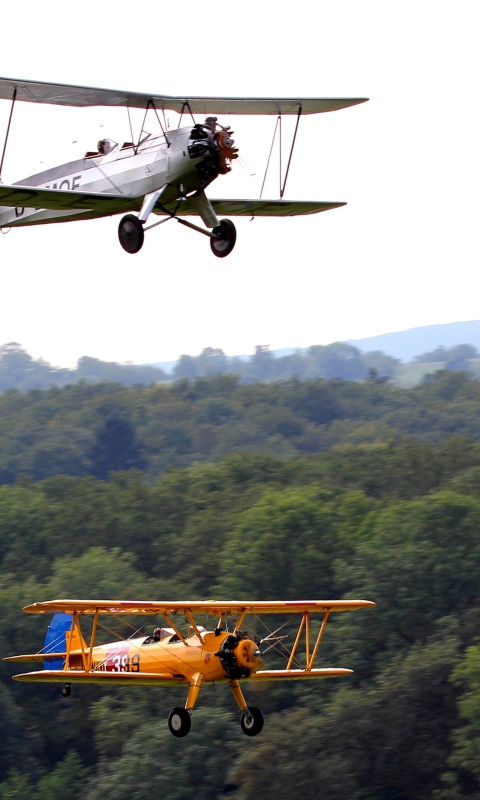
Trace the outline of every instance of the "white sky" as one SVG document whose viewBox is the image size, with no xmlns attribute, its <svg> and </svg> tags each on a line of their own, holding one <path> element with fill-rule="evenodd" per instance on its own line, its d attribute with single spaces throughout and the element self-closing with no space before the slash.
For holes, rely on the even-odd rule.
<svg viewBox="0 0 480 800">
<path fill-rule="evenodd" d="M 310 217 L 282 220 L 236 219 L 238 242 L 231 256 L 219 260 L 212 255 L 207 239 L 171 221 L 148 234 L 143 250 L 134 257 L 123 252 L 116 237 L 119 218 L 14 230 L 0 237 L 0 343 L 18 341 L 35 357 L 42 356 L 55 365 L 73 366 L 81 355 L 139 363 L 174 360 L 182 353 L 197 354 L 206 346 L 221 347 L 229 355 L 252 352 L 256 344 L 270 344 L 272 348 L 323 344 L 418 326 L 479 318 L 479 66 L 478 38 L 480 6 L 471 0 L 392 0 L 238 1 L 224 4 L 185 0 L 180 4 L 85 3 L 73 5 L 45 0 L 2 7 L 1 76 L 171 94 L 246 96 L 368 96 L 370 101 L 362 106 L 302 119 L 286 192 L 287 198 L 347 201 L 349 206 Z M 125 110 L 63 109 L 17 103 L 2 178 L 11 183 L 50 165 L 83 155 L 102 136 L 129 138 Z M 259 177 L 263 176 L 275 119 L 229 117 L 241 155 Z M 208 190 L 211 197 L 258 197 L 259 185 L 240 168 L 218 179 Z M 10 105 L 0 100 L 0 144 L 2 148 Z M 277 170 L 264 196 L 278 197 Z"/>
</svg>

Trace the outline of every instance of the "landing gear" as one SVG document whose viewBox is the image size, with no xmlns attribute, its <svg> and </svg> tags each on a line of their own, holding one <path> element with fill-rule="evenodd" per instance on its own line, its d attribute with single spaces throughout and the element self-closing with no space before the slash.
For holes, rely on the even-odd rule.
<svg viewBox="0 0 480 800">
<path fill-rule="evenodd" d="M 244 709 L 241 719 L 241 727 L 243 732 L 248 736 L 252 737 L 258 735 L 264 727 L 264 718 L 262 712 L 258 708 L 251 706 Z"/>
<path fill-rule="evenodd" d="M 236 232 L 235 225 L 229 219 L 222 219 L 217 227 L 213 228 L 212 232 L 215 236 L 210 239 L 211 250 L 217 257 L 222 258 L 230 254 L 234 247 L 236 242 Z"/>
<path fill-rule="evenodd" d="M 168 720 L 168 726 L 170 731 L 175 737 L 180 738 L 184 737 L 189 733 L 191 726 L 191 717 L 189 711 L 180 707 L 175 707 L 170 714 Z"/>
<path fill-rule="evenodd" d="M 263 728 L 264 722 L 264 718 L 262 712 L 257 708 L 253 706 L 247 706 L 246 702 L 237 679 L 232 679 L 229 683 L 232 693 L 242 714 L 241 719 L 241 727 L 243 732 L 248 736 L 252 737 L 258 735 Z"/>
<path fill-rule="evenodd" d="M 121 245 L 125 251 L 131 254 L 135 254 L 142 248 L 144 241 L 144 232 L 143 225 L 137 217 L 131 214 L 128 214 L 121 219 L 118 230 L 118 237 Z"/>
<path fill-rule="evenodd" d="M 61 692 L 63 697 L 70 697 L 72 692 L 70 684 L 65 684 L 62 688 Z"/>
</svg>

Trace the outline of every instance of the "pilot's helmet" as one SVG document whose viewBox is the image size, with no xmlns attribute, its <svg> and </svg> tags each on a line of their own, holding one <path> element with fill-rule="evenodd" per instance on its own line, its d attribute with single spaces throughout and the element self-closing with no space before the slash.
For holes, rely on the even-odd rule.
<svg viewBox="0 0 480 800">
<path fill-rule="evenodd" d="M 154 638 L 161 638 L 162 630 L 162 629 L 158 627 L 154 629 L 153 634 Z"/>
</svg>

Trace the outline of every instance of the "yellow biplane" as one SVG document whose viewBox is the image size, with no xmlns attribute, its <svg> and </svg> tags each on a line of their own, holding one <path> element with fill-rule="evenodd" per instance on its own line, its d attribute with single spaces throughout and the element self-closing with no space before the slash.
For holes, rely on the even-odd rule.
<svg viewBox="0 0 480 800">
<path fill-rule="evenodd" d="M 348 668 L 313 668 L 330 613 L 373 607 L 374 602 L 363 600 L 244 601 L 214 601 L 174 602 L 110 600 L 70 600 L 66 599 L 35 603 L 23 609 L 28 613 L 55 614 L 49 627 L 42 652 L 34 655 L 22 655 L 5 658 L 7 662 L 44 661 L 44 670 L 15 675 L 14 679 L 21 681 L 58 682 L 63 683 L 62 694 L 68 698 L 73 683 L 95 683 L 110 685 L 189 686 L 185 707 L 174 707 L 168 718 L 169 729 L 175 737 L 187 736 L 191 726 L 191 716 L 203 683 L 227 682 L 240 709 L 242 731 L 249 736 L 255 736 L 262 730 L 264 722 L 262 713 L 258 708 L 247 705 L 240 687 L 240 680 L 263 681 L 336 677 L 352 673 Z M 95 646 L 98 629 L 103 627 L 101 620 L 107 615 L 122 617 L 126 615 L 158 615 L 165 620 L 167 627 L 156 628 L 153 636 L 138 635 L 138 628 L 130 639 Z M 286 614 L 296 625 L 296 634 L 290 650 L 284 643 L 286 635 L 278 636 L 287 623 L 261 639 L 242 629 L 247 615 L 261 615 Z M 262 657 L 271 647 L 282 648 L 287 658 L 285 669 L 262 669 Z M 194 615 L 214 618 L 216 624 L 211 631 L 196 623 Z M 85 617 L 92 617 L 90 644 L 85 643 L 82 629 Z M 311 636 L 312 615 L 323 615 L 314 642 Z"/>
</svg>

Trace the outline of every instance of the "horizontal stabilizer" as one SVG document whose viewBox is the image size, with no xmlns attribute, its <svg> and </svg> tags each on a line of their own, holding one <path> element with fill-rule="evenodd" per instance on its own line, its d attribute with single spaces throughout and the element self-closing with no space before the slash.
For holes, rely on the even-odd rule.
<svg viewBox="0 0 480 800">
<path fill-rule="evenodd" d="M 38 672 L 32 672 L 13 676 L 14 679 L 22 682 L 63 683 L 67 684 L 74 683 L 98 683 L 106 685 L 161 685 L 165 686 L 178 685 L 189 681 L 183 676 L 173 676 L 169 674 L 118 672 L 93 671 L 87 672 L 79 670 L 47 670 Z"/>
<path fill-rule="evenodd" d="M 51 652 L 52 653 L 47 653 L 27 655 L 20 655 L 16 656 L 6 657 L 2 659 L 5 662 L 42 662 L 55 660 L 66 659 L 66 652 L 59 653 Z"/>
<path fill-rule="evenodd" d="M 301 670 L 303 669 L 285 670 L 263 670 L 252 674 L 248 680 L 264 681 L 277 680 L 299 680 L 317 678 L 324 678 L 337 677 L 349 674 L 353 674 L 353 670 L 341 668 L 319 668 L 321 669 Z"/>
</svg>

